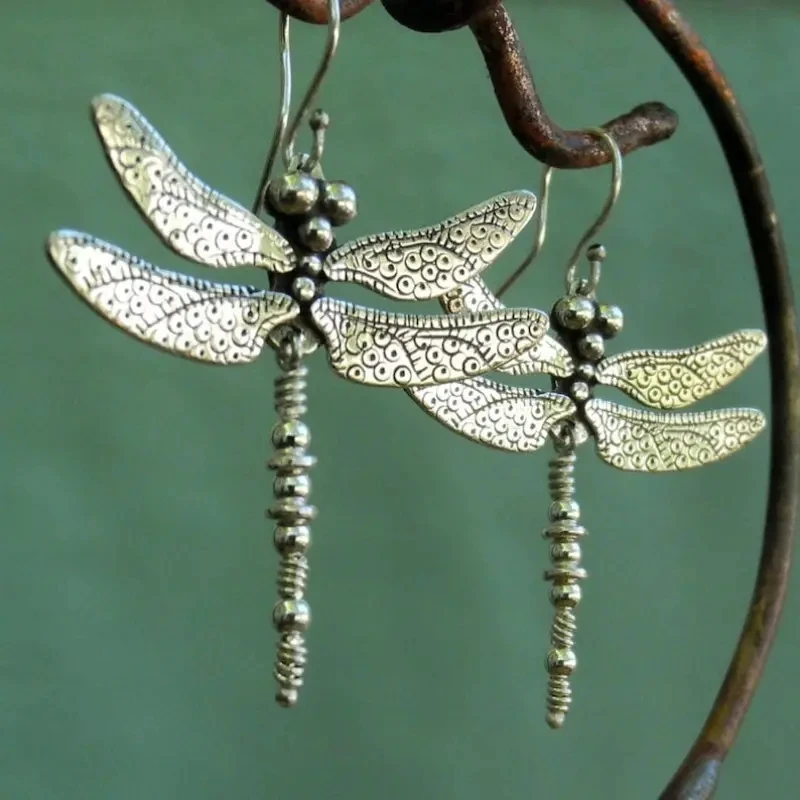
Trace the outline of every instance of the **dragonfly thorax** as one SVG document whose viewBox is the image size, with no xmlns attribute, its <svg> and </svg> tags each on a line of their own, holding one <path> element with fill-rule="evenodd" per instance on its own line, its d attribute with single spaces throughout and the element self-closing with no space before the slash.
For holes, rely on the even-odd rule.
<svg viewBox="0 0 800 800">
<path fill-rule="evenodd" d="M 577 405 L 579 410 L 593 395 L 593 389 L 597 382 L 597 367 L 605 357 L 605 341 L 616 336 L 623 328 L 623 313 L 617 306 L 598 303 L 592 296 L 578 292 L 563 297 L 556 303 L 551 314 L 551 321 L 554 329 L 574 360 L 575 368 L 570 376 L 555 381 L 556 390 L 569 396 Z"/>
<path fill-rule="evenodd" d="M 357 214 L 356 196 L 352 187 L 340 181 L 326 181 L 318 167 L 310 170 L 302 165 L 309 160 L 300 157 L 298 167 L 269 182 L 265 198 L 267 210 L 275 217 L 275 227 L 287 240 L 295 251 L 296 267 L 288 273 L 272 275 L 272 288 L 290 295 L 304 309 L 322 294 L 326 280 L 323 274 L 323 259 L 335 248 L 334 228 L 352 220 Z"/>
</svg>

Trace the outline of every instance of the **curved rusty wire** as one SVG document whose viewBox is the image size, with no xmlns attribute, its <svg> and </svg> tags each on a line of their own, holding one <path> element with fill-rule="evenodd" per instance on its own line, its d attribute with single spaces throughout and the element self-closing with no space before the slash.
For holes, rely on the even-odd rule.
<svg viewBox="0 0 800 800">
<path fill-rule="evenodd" d="M 660 796 L 660 800 L 709 800 L 716 788 L 721 765 L 732 746 L 758 684 L 776 632 L 786 595 L 800 494 L 800 350 L 788 260 L 766 174 L 750 128 L 727 81 L 700 39 L 669 0 L 624 0 L 670 55 L 699 97 L 715 129 L 733 177 L 755 261 L 770 342 L 771 424 L 770 484 L 762 550 L 754 594 L 736 650 L 706 723 L 682 764 Z M 519 38 L 500 0 L 383 0 L 393 17 L 412 29 L 431 32 L 469 25 L 483 53 L 500 107 L 512 132 L 525 149 L 541 162 L 562 168 L 592 167 L 605 163 L 609 156 L 591 137 L 556 127 L 541 106 Z M 677 126 L 677 115 L 663 104 L 650 102 L 602 126 L 614 136 L 624 153 L 670 138 Z M 319 24 L 326 22 L 325 0 L 268 0 L 294 17 Z M 368 5 L 371 0 L 343 0 L 343 18 L 350 17 Z"/>
<path fill-rule="evenodd" d="M 800 351 L 797 322 L 787 256 L 766 173 L 751 130 L 731 88 L 705 45 L 668 0 L 625 0 L 630 8 L 657 38 L 696 92 L 714 127 L 726 157 L 737 190 L 755 262 L 768 331 L 771 381 L 771 430 L 770 483 L 762 549 L 756 584 L 739 642 L 709 716 L 689 753 L 661 796 L 661 800 L 705 800 L 714 794 L 720 766 L 733 744 L 760 679 L 775 635 L 785 600 L 797 521 L 800 486 Z"/>
<path fill-rule="evenodd" d="M 520 39 L 506 10 L 502 3 L 488 2 L 483 10 L 471 17 L 469 26 L 481 50 L 499 103 L 508 127 L 527 152 L 544 164 L 563 169 L 576 169 L 599 166 L 609 162 L 609 151 L 596 137 L 583 131 L 562 130 L 547 115 L 537 93 Z M 662 103 L 650 102 L 638 106 L 626 113 L 600 126 L 613 136 L 623 154 L 666 140 L 673 135 L 678 125 L 677 113 Z"/>
</svg>

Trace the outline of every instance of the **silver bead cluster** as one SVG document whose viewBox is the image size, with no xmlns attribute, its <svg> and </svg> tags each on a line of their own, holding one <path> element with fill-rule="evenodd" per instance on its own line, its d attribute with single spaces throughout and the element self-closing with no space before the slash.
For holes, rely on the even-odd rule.
<svg viewBox="0 0 800 800">
<path fill-rule="evenodd" d="M 273 623 L 279 634 L 278 652 L 274 674 L 278 684 L 276 699 L 281 706 L 290 707 L 297 703 L 307 660 L 305 637 L 311 623 L 311 610 L 305 598 L 308 567 L 307 553 L 311 543 L 310 524 L 318 512 L 308 501 L 311 488 L 309 472 L 317 460 L 306 451 L 310 441 L 310 429 L 300 420 L 307 411 L 306 379 L 308 368 L 300 363 L 297 344 L 289 341 L 278 351 L 278 362 L 283 373 L 275 381 L 275 406 L 279 419 L 271 432 L 274 454 L 268 463 L 268 468 L 275 471 L 273 486 L 275 503 L 267 512 L 269 517 L 275 520 L 274 543 L 281 558 L 277 583 L 280 598 L 273 611 Z"/>
<path fill-rule="evenodd" d="M 544 578 L 552 582 L 550 600 L 556 611 L 550 632 L 550 648 L 545 662 L 548 674 L 547 723 L 551 728 L 561 728 L 571 703 L 570 677 L 578 664 L 573 647 L 576 624 L 574 610 L 581 598 L 581 589 L 578 581 L 587 578 L 587 572 L 580 566 L 581 558 L 580 538 L 586 535 L 586 529 L 579 524 L 580 510 L 574 498 L 574 467 L 576 459 L 573 442 L 556 445 L 557 454 L 549 463 L 549 489 L 550 495 L 549 522 L 542 535 L 550 541 L 551 568 L 545 572 Z"/>
</svg>

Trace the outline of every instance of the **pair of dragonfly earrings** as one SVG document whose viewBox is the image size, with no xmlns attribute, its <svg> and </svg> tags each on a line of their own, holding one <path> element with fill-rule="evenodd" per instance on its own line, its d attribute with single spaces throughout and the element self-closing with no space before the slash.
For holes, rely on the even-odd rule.
<svg viewBox="0 0 800 800">
<path fill-rule="evenodd" d="M 622 311 L 595 299 L 604 248 L 589 246 L 590 279 L 582 281 L 571 268 L 566 291 L 549 312 L 506 308 L 480 277 L 534 216 L 537 198 L 527 190 L 503 194 L 429 228 L 370 236 L 336 247 L 333 230 L 356 216 L 356 195 L 348 184 L 325 180 L 320 163 L 327 117 L 318 111 L 310 118 L 315 137 L 314 154 L 294 156 L 286 172 L 270 181 L 263 197 L 274 226 L 199 181 L 180 161 L 142 114 L 119 97 L 104 94 L 93 101 L 93 119 L 108 158 L 129 198 L 168 247 L 189 260 L 212 268 L 261 267 L 269 274 L 270 289 L 209 282 L 159 268 L 88 234 L 63 229 L 50 235 L 46 249 L 53 264 L 83 300 L 107 320 L 143 342 L 196 361 L 221 365 L 252 363 L 267 345 L 276 351 L 280 373 L 274 384 L 278 421 L 272 431 L 275 503 L 267 512 L 275 521 L 274 543 L 279 554 L 278 601 L 272 617 L 280 638 L 275 672 L 280 705 L 296 704 L 307 661 L 306 636 L 312 616 L 305 596 L 314 507 L 310 502 L 310 432 L 303 419 L 307 409 L 305 356 L 323 347 L 337 375 L 362 385 L 401 388 L 432 417 L 455 432 L 484 445 L 516 453 L 538 451 L 550 438 L 555 449 L 549 468 L 550 509 L 544 535 L 550 542 L 550 599 L 555 609 L 546 664 L 548 675 L 547 722 L 560 728 L 571 703 L 570 677 L 575 668 L 575 609 L 581 598 L 581 538 L 585 535 L 575 494 L 573 474 L 577 447 L 591 437 L 601 458 L 618 469 L 651 472 L 682 470 L 710 463 L 737 451 L 761 431 L 766 419 L 750 408 L 674 414 L 729 384 L 765 349 L 766 336 L 748 329 L 683 350 L 637 350 L 606 357 L 605 342 L 622 330 Z M 395 314 L 324 296 L 327 283 L 354 282 L 390 299 L 412 302 L 438 298 L 445 315 Z M 492 371 L 508 375 L 547 374 L 553 379 L 551 392 L 511 386 L 483 376 Z M 594 397 L 596 385 L 613 386 L 654 411 L 639 410 Z"/>
</svg>

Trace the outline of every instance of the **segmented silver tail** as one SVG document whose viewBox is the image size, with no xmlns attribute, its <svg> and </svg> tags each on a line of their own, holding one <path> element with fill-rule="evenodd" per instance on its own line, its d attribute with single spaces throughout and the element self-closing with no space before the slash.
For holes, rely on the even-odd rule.
<svg viewBox="0 0 800 800">
<path fill-rule="evenodd" d="M 276 699 L 281 706 L 290 707 L 297 703 L 307 660 L 305 636 L 311 622 L 311 610 L 305 598 L 308 568 L 307 553 L 311 543 L 310 523 L 316 515 L 316 508 L 308 503 L 311 487 L 309 472 L 317 460 L 306 451 L 311 439 L 309 429 L 301 420 L 307 410 L 306 380 L 307 368 L 300 363 L 297 344 L 289 340 L 278 352 L 278 361 L 283 373 L 275 381 L 275 406 L 279 419 L 272 431 L 273 455 L 267 466 L 276 473 L 273 484 L 275 503 L 266 513 L 275 521 L 274 542 L 281 559 L 277 581 L 279 600 L 273 611 L 273 622 L 280 636 L 274 675 L 278 684 Z"/>
<path fill-rule="evenodd" d="M 574 498 L 574 468 L 576 457 L 571 446 L 557 445 L 557 455 L 549 462 L 549 487 L 551 502 L 549 510 L 549 523 L 542 535 L 550 541 L 551 568 L 545 572 L 545 579 L 553 582 L 549 598 L 556 609 L 550 635 L 550 648 L 547 655 L 546 666 L 549 675 L 546 720 L 551 729 L 562 727 L 571 703 L 570 677 L 578 663 L 573 649 L 576 624 L 574 610 L 581 598 L 581 590 L 578 581 L 587 577 L 586 571 L 580 566 L 581 552 L 579 541 L 587 532 L 579 523 L 580 509 Z"/>
</svg>

